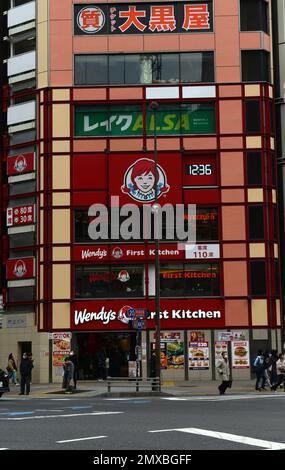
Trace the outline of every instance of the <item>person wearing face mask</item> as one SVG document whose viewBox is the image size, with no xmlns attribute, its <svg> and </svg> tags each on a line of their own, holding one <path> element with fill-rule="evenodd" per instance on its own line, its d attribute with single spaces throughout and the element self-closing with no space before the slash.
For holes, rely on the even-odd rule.
<svg viewBox="0 0 285 470">
<path fill-rule="evenodd" d="M 218 388 L 220 395 L 224 395 L 227 388 L 231 386 L 230 375 L 230 370 L 227 353 L 223 352 L 221 355 L 221 357 L 218 361 L 216 367 L 219 374 L 219 376 L 222 381 Z"/>
</svg>

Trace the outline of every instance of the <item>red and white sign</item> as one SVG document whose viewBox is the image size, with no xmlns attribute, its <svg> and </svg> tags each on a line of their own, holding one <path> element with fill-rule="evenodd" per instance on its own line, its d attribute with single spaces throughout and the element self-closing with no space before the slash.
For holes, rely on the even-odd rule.
<svg viewBox="0 0 285 470">
<path fill-rule="evenodd" d="M 19 280 L 23 279 L 34 278 L 35 276 L 35 258 L 31 257 L 27 258 L 9 259 L 7 262 L 7 280 Z"/>
<path fill-rule="evenodd" d="M 71 330 L 118 330 L 129 329 L 128 325 L 122 322 L 121 317 L 122 311 L 132 308 L 144 308 L 150 310 L 150 317 L 147 321 L 147 329 L 155 329 L 155 300 L 135 300 L 133 301 L 120 299 L 122 300 L 114 300 L 74 301 L 71 305 Z M 182 330 L 180 329 L 207 328 L 219 328 L 225 325 L 224 304 L 224 300 L 212 299 L 189 299 L 161 299 L 160 320 L 161 329 Z"/>
<path fill-rule="evenodd" d="M 121 261 L 140 261 L 144 262 L 148 260 L 155 260 L 155 245 L 150 245 L 146 246 L 142 244 L 134 245 L 133 244 L 127 245 L 121 245 L 76 245 L 73 249 L 73 260 L 80 262 L 90 262 L 94 261 L 98 262 Z M 160 259 L 166 259 L 183 260 L 185 257 L 185 250 L 179 250 L 176 244 L 160 244 L 159 253 Z"/>
<path fill-rule="evenodd" d="M 9 157 L 8 156 L 7 163 L 7 172 L 8 176 L 20 175 L 22 174 L 31 172 L 35 170 L 35 154 L 33 153 L 26 153 L 24 154 L 17 155 Z"/>
<path fill-rule="evenodd" d="M 104 27 L 105 21 L 105 15 L 99 7 L 95 6 L 83 7 L 78 14 L 77 19 L 77 24 L 80 29 L 85 33 L 93 34 L 98 32 Z"/>
<path fill-rule="evenodd" d="M 26 225 L 35 223 L 35 204 L 29 204 L 31 205 L 19 206 L 11 208 L 7 208 L 7 227 L 18 226 Z"/>
<path fill-rule="evenodd" d="M 232 365 L 234 369 L 241 369 L 248 368 L 250 367 L 249 350 L 249 342 L 247 341 L 232 341 L 231 345 L 232 347 Z"/>
<path fill-rule="evenodd" d="M 153 156 L 149 157 L 144 155 L 125 155 L 122 157 L 110 154 L 109 174 L 110 202 L 112 196 L 119 196 L 119 203 L 121 207 L 124 204 L 136 203 L 137 205 L 152 204 L 154 200 L 155 177 Z M 159 204 L 163 206 L 166 202 L 171 204 L 181 203 L 182 197 L 181 172 L 176 170 L 181 164 L 181 156 L 177 152 L 170 155 L 160 154 L 158 159 L 157 186 L 158 190 Z"/>
<path fill-rule="evenodd" d="M 186 244 L 185 247 L 185 255 L 186 259 L 219 259 L 220 257 L 220 248 L 219 244 L 206 244 L 201 243 L 197 244 L 192 244 L 194 245 Z"/>
</svg>

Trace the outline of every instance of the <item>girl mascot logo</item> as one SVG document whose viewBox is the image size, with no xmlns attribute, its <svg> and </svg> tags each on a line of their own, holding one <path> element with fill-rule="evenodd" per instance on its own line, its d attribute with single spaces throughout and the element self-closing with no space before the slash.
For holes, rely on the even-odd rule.
<svg viewBox="0 0 285 470">
<path fill-rule="evenodd" d="M 157 180 L 157 195 L 158 199 L 162 194 L 169 192 L 170 187 L 167 183 L 166 174 L 160 165 L 157 165 L 157 173 L 155 178 L 155 165 L 153 160 L 141 158 L 128 168 L 124 176 L 124 184 L 121 188 L 122 192 L 129 195 L 133 199 L 140 202 L 151 202 L 155 200 L 155 179 Z"/>
</svg>

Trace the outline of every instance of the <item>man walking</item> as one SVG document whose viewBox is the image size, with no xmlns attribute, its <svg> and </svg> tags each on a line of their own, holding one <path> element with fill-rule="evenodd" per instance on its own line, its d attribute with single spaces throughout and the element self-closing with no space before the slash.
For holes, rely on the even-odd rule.
<svg viewBox="0 0 285 470">
<path fill-rule="evenodd" d="M 227 388 L 231 386 L 230 377 L 230 371 L 227 353 L 223 352 L 221 355 L 221 359 L 219 359 L 219 360 L 216 367 L 222 382 L 218 387 L 220 395 L 224 395 Z"/>
<path fill-rule="evenodd" d="M 257 357 L 255 359 L 253 364 L 256 375 L 256 381 L 255 390 L 261 391 L 261 389 L 265 389 L 265 374 L 264 359 L 264 355 L 262 350 L 259 350 L 258 353 Z"/>
<path fill-rule="evenodd" d="M 31 359 L 28 357 L 27 353 L 23 353 L 23 358 L 20 365 L 21 383 L 21 390 L 19 394 L 20 395 L 24 395 L 26 389 L 26 395 L 29 395 L 30 391 L 31 373 L 33 367 L 33 363 Z"/>
</svg>

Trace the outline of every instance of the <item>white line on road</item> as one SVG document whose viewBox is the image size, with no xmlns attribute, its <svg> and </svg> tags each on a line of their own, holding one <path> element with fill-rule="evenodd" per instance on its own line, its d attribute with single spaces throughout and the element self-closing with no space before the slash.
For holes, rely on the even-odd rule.
<svg viewBox="0 0 285 470">
<path fill-rule="evenodd" d="M 97 439 L 105 438 L 108 436 L 95 436 L 93 437 L 81 438 L 69 440 L 56 441 L 56 443 L 60 444 L 61 443 L 68 443 L 72 442 L 83 441 Z"/>
<path fill-rule="evenodd" d="M 224 401 L 239 400 L 250 399 L 279 398 L 284 399 L 285 397 L 285 393 L 284 395 L 278 394 L 252 394 L 250 395 L 237 395 L 215 396 L 205 396 L 173 397 L 161 397 L 161 400 L 178 401 L 217 401 L 215 402 Z"/>
<path fill-rule="evenodd" d="M 215 431 L 208 430 L 196 428 L 179 428 L 181 429 L 175 428 L 177 429 L 169 429 L 149 431 L 151 433 L 167 432 L 176 431 L 186 433 L 201 435 L 214 438 L 219 439 L 230 441 L 252 446 L 259 447 L 272 450 L 278 450 L 285 449 L 285 443 L 281 443 L 252 438 L 249 437 Z"/>
<path fill-rule="evenodd" d="M 35 416 L 16 418 L 0 418 L 1 422 L 3 420 L 11 420 L 20 421 L 32 419 L 37 419 L 58 418 L 67 418 L 74 417 L 89 416 L 104 415 L 108 415 L 121 414 L 124 412 L 93 412 L 91 413 L 80 413 L 74 414 L 54 415 Z"/>
</svg>

